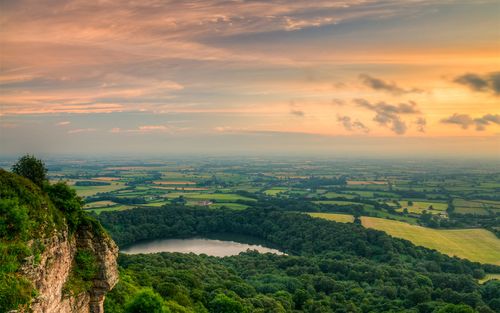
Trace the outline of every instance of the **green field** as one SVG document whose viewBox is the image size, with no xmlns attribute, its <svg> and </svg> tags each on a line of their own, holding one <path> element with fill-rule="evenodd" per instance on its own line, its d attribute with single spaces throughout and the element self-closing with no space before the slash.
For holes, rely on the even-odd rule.
<svg viewBox="0 0 500 313">
<path fill-rule="evenodd" d="M 487 211 L 486 209 L 479 207 L 456 207 L 454 211 L 455 213 L 466 214 L 485 215 L 489 215 L 488 209 Z"/>
<path fill-rule="evenodd" d="M 321 195 L 327 198 L 337 198 L 339 197 L 347 199 L 355 199 L 356 197 L 355 195 L 349 194 L 345 194 L 333 192 L 328 192 L 324 194 Z"/>
<path fill-rule="evenodd" d="M 368 228 L 372 228 L 383 231 L 392 236 L 408 240 L 418 245 L 437 250 L 442 253 L 467 259 L 479 262 L 500 265 L 500 239 L 496 238 L 494 234 L 484 229 L 470 229 L 448 230 L 433 229 L 409 224 L 408 223 L 380 218 L 369 217 L 361 216 L 362 225 Z M 340 222 L 351 222 L 354 218 L 350 215 L 342 214 L 320 213 L 310 213 L 311 216 L 323 218 Z"/>
<path fill-rule="evenodd" d="M 84 209 L 96 208 L 100 208 L 105 207 L 116 205 L 116 203 L 111 201 L 105 200 L 101 201 L 98 201 L 85 204 Z"/>
<path fill-rule="evenodd" d="M 352 222 L 354 221 L 354 217 L 352 215 L 346 214 L 325 213 L 309 213 L 310 216 L 320 218 L 346 223 Z"/>
<path fill-rule="evenodd" d="M 280 193 L 285 192 L 289 189 L 285 188 L 282 188 L 276 187 L 278 188 L 272 188 L 264 191 L 264 194 L 271 196 L 275 196 Z"/>
<path fill-rule="evenodd" d="M 226 207 L 230 209 L 237 210 L 243 210 L 247 208 L 248 208 L 248 206 L 243 204 L 235 203 L 214 203 L 216 204 L 212 204 L 208 207 L 213 208 L 217 208 Z"/>
<path fill-rule="evenodd" d="M 114 211 L 121 211 L 131 209 L 137 206 L 123 205 L 116 205 L 116 206 L 101 208 L 89 209 L 85 211 L 91 211 L 97 214 L 99 214 L 103 212 Z"/>
<path fill-rule="evenodd" d="M 368 209 L 372 209 L 373 207 L 373 205 L 349 201 L 329 200 L 322 200 L 318 201 L 314 201 L 312 202 L 317 204 L 334 205 L 341 205 L 339 206 L 346 205 L 361 205 L 363 208 Z"/>
<path fill-rule="evenodd" d="M 238 200 L 257 201 L 254 199 L 242 196 L 235 194 L 211 193 L 180 193 L 169 193 L 168 198 L 170 199 L 182 196 L 187 199 L 207 200 L 211 200 L 227 202 L 233 202 Z"/>
<path fill-rule="evenodd" d="M 395 237 L 406 239 L 418 245 L 437 250 L 451 256 L 456 256 L 479 262 L 500 265 L 500 240 L 492 233 L 484 229 L 467 229 L 449 230 L 433 229 L 409 224 L 402 222 L 384 219 L 369 217 L 361 217 L 363 226 L 383 231 Z"/>
<path fill-rule="evenodd" d="M 95 195 L 95 194 L 103 192 L 109 192 L 118 190 L 122 188 L 124 188 L 124 183 L 120 182 L 113 182 L 109 185 L 99 186 L 72 186 L 76 191 L 79 196 L 84 197 Z"/>
</svg>

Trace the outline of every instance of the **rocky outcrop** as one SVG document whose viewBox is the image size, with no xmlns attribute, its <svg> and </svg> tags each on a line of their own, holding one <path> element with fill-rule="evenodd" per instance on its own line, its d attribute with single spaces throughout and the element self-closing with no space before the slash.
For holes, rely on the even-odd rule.
<svg viewBox="0 0 500 313">
<path fill-rule="evenodd" d="M 97 232 L 89 226 L 83 226 L 74 234 L 69 236 L 67 231 L 56 233 L 51 237 L 43 240 L 44 251 L 37 260 L 29 260 L 22 270 L 23 274 L 32 281 L 37 291 L 37 296 L 32 300 L 30 312 L 39 313 L 99 313 L 104 312 L 103 305 L 106 293 L 118 282 L 118 273 L 116 261 L 118 250 L 117 246 L 108 235 L 103 232 Z M 95 257 L 97 271 L 89 289 L 76 295 L 69 292 L 65 286 L 75 266 L 75 255 L 79 249 L 92 252 Z"/>
</svg>

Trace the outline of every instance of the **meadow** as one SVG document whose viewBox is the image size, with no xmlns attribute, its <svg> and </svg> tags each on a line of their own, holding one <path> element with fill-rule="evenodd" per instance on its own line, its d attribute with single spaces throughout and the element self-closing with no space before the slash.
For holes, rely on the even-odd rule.
<svg viewBox="0 0 500 313">
<path fill-rule="evenodd" d="M 492 232 L 482 229 L 438 230 L 386 219 L 363 216 L 361 220 L 363 226 L 383 231 L 394 237 L 408 240 L 417 245 L 436 250 L 448 255 L 460 257 L 479 262 L 500 265 L 500 240 Z M 320 213 L 310 213 L 311 216 L 341 222 L 352 222 L 354 218 L 350 215 L 342 214 Z"/>
</svg>

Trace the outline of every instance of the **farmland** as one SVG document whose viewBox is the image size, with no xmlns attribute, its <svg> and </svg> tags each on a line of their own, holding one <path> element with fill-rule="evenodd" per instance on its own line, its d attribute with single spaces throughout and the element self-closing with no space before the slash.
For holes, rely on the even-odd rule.
<svg viewBox="0 0 500 313">
<path fill-rule="evenodd" d="M 371 228 L 383 231 L 395 237 L 408 240 L 417 245 L 437 250 L 451 256 L 456 256 L 474 261 L 500 265 L 500 240 L 487 230 L 481 229 L 438 230 L 409 224 L 403 222 L 371 217 L 361 217 L 361 222 L 364 227 Z M 310 216 L 341 222 L 352 222 L 354 218 L 350 215 L 343 214 L 311 213 Z"/>
<path fill-rule="evenodd" d="M 299 212 L 312 212 L 318 216 L 340 219 L 344 222 L 353 220 L 353 216 L 360 216 L 365 226 L 383 230 L 391 234 L 446 253 L 492 262 L 496 260 L 486 252 L 492 245 L 473 245 L 477 242 L 491 242 L 491 236 L 500 235 L 500 177 L 491 168 L 499 168 L 494 164 L 476 164 L 462 163 L 450 164 L 435 162 L 408 163 L 403 161 L 391 162 L 360 160 L 283 160 L 254 158 L 241 160 L 193 159 L 150 160 L 137 162 L 118 160 L 108 161 L 51 161 L 50 181 L 67 181 L 85 201 L 85 209 L 96 214 L 109 211 L 129 210 L 137 207 L 146 209 L 175 205 L 221 210 L 225 209 L 239 211 L 249 208 L 269 209 Z M 463 243 L 464 249 L 457 242 Z"/>
</svg>

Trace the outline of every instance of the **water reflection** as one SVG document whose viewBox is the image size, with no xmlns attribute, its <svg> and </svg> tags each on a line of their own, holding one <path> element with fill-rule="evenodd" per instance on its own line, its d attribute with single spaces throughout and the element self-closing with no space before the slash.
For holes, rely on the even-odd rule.
<svg viewBox="0 0 500 313">
<path fill-rule="evenodd" d="M 249 249 L 258 251 L 261 253 L 273 253 L 281 255 L 285 254 L 276 249 L 268 248 L 261 245 L 253 244 L 249 244 L 232 241 L 214 239 L 196 238 L 192 238 L 190 239 L 161 239 L 138 243 L 122 249 L 121 252 L 128 254 L 150 253 L 165 252 L 175 252 L 186 253 L 205 254 L 220 257 L 236 255 Z"/>
</svg>

